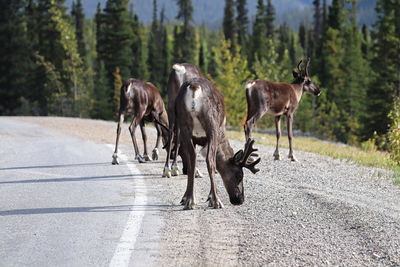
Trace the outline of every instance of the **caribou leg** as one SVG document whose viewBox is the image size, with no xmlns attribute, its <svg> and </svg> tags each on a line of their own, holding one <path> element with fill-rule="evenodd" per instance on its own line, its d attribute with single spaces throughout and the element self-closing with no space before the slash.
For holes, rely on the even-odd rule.
<svg viewBox="0 0 400 267">
<path fill-rule="evenodd" d="M 207 167 L 210 178 L 211 188 L 210 192 L 211 196 L 209 194 L 209 207 L 212 207 L 216 209 L 218 208 L 222 208 L 224 207 L 221 201 L 218 196 L 215 181 L 216 156 L 217 150 L 218 145 L 215 137 L 211 136 L 208 141 L 208 146 L 206 159 Z"/>
<path fill-rule="evenodd" d="M 157 131 L 157 137 L 155 146 L 152 152 L 152 160 L 158 160 L 159 154 L 159 153 L 158 149 L 161 137 L 162 132 L 161 130 L 161 126 L 156 123 L 154 124 Z"/>
<path fill-rule="evenodd" d="M 129 129 L 131 136 L 135 152 L 135 160 L 136 158 L 139 162 L 140 163 L 144 163 L 146 162 L 141 156 L 139 152 L 139 151 L 135 135 L 135 131 L 139 121 L 137 116 L 135 116 L 132 121 L 129 127 Z"/>
<path fill-rule="evenodd" d="M 186 191 L 180 203 L 184 205 L 184 210 L 194 209 L 195 204 L 194 201 L 194 179 L 195 173 L 196 157 L 196 153 L 194 145 L 190 137 L 189 139 L 186 138 L 184 142 L 186 142 L 185 143 L 182 148 L 183 156 L 187 159 L 188 167 L 188 175 L 187 186 Z"/>
<path fill-rule="evenodd" d="M 279 142 L 281 135 L 281 126 L 280 122 L 281 116 L 277 116 L 275 117 L 276 135 L 277 141 L 276 143 L 276 147 L 275 151 L 273 155 L 275 160 L 280 160 L 279 147 Z"/>
<path fill-rule="evenodd" d="M 174 137 L 174 133 L 173 128 L 174 130 L 174 125 L 172 121 L 170 122 L 169 133 L 167 143 L 167 153 L 166 160 L 164 168 L 162 177 L 172 178 L 171 177 L 171 170 L 169 166 L 169 162 L 171 154 L 172 142 L 172 141 Z"/>
<path fill-rule="evenodd" d="M 288 132 L 289 148 L 289 156 L 288 156 L 291 160 L 292 161 L 297 161 L 296 157 L 294 155 L 292 145 L 293 133 L 292 129 L 293 119 L 293 114 L 288 114 L 287 117 L 287 128 Z"/>
<path fill-rule="evenodd" d="M 177 162 L 178 153 L 180 148 L 180 145 L 177 136 L 176 137 L 177 142 L 175 144 L 173 159 L 172 165 L 171 166 L 172 172 L 172 176 L 179 176 L 179 168 Z"/>
<path fill-rule="evenodd" d="M 151 161 L 151 159 L 148 155 L 147 148 L 147 135 L 145 129 L 145 124 L 143 118 L 140 123 L 140 126 L 142 137 L 143 142 L 144 146 L 144 150 L 143 159 L 146 161 Z"/>
<path fill-rule="evenodd" d="M 121 131 L 121 127 L 123 123 L 124 119 L 124 113 L 120 112 L 119 117 L 119 119 L 117 127 L 117 132 L 115 148 L 112 158 L 113 158 L 112 163 L 114 165 L 119 164 L 119 161 L 117 153 L 118 153 L 118 149 L 119 139 Z"/>
</svg>

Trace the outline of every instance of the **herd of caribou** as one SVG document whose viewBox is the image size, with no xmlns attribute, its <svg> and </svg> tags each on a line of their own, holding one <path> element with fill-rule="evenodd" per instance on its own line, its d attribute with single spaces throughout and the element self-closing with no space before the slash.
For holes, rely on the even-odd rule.
<svg viewBox="0 0 400 267">
<path fill-rule="evenodd" d="M 244 149 L 234 153 L 225 132 L 226 113 L 223 95 L 210 81 L 206 79 L 196 66 L 188 63 L 174 64 L 168 80 L 167 90 L 168 100 L 168 111 L 166 111 L 162 98 L 157 88 L 151 83 L 132 78 L 126 81 L 121 88 L 119 116 L 115 149 L 112 164 L 119 164 L 118 155 L 118 145 L 121 128 L 125 115 L 131 115 L 133 119 L 129 127 L 137 160 L 141 163 L 152 160 L 157 160 L 159 155 L 158 147 L 161 139 L 167 152 L 167 156 L 163 173 L 163 177 L 169 177 L 179 175 L 179 170 L 176 160 L 178 155 L 182 158 L 183 168 L 183 173 L 188 175 L 187 187 L 181 202 L 185 209 L 194 209 L 194 178 L 201 175 L 196 168 L 196 145 L 202 146 L 211 183 L 211 188 L 208 198 L 209 206 L 222 209 L 223 205 L 217 194 L 215 179 L 216 170 L 220 174 L 232 204 L 239 205 L 244 202 L 243 177 L 243 167 L 247 168 L 254 174 L 260 170 L 255 167 L 261 161 L 253 147 L 254 141 L 251 137 L 253 125 L 266 114 L 275 117 L 277 143 L 274 158 L 279 161 L 280 117 L 286 114 L 289 144 L 289 157 L 292 161 L 296 161 L 293 151 L 292 144 L 293 135 L 292 131 L 293 115 L 304 92 L 318 95 L 322 92 L 311 80 L 308 73 L 310 59 L 308 59 L 304 69 L 300 69 L 302 60 L 298 63 L 297 68 L 293 70 L 294 81 L 290 83 L 276 83 L 258 79 L 246 81 L 246 96 L 248 109 L 246 122 L 244 126 L 246 141 Z M 150 159 L 147 149 L 147 138 L 144 126 L 145 121 L 154 122 L 157 132 L 157 140 Z M 144 146 L 144 154 L 140 155 L 135 135 L 135 128 L 140 125 Z M 168 166 L 171 157 L 173 160 L 172 169 Z"/>
</svg>

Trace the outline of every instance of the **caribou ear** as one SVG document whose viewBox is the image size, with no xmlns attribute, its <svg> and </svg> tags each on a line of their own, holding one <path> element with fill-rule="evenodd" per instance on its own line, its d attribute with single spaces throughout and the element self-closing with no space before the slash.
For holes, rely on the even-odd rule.
<svg viewBox="0 0 400 267">
<path fill-rule="evenodd" d="M 293 76 L 296 80 L 298 78 L 299 74 L 294 68 L 293 72 Z"/>
<path fill-rule="evenodd" d="M 242 149 L 237 152 L 235 154 L 232 159 L 232 162 L 236 165 L 240 165 L 241 161 L 242 158 L 244 153 Z"/>
</svg>

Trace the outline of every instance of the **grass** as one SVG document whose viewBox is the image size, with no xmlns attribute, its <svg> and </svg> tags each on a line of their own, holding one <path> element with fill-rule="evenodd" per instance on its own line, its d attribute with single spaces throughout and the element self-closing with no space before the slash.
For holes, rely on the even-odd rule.
<svg viewBox="0 0 400 267">
<path fill-rule="evenodd" d="M 343 144 L 320 140 L 312 137 L 295 137 L 293 146 L 295 151 L 297 150 L 319 154 L 324 156 L 328 156 L 336 159 L 340 159 L 353 162 L 360 165 L 378 168 L 388 169 L 393 171 L 394 185 L 400 185 L 400 167 L 395 165 L 387 152 L 377 151 L 365 151 L 359 148 Z M 273 146 L 276 146 L 276 139 L 275 135 L 272 135 L 260 133 L 253 133 L 253 136 L 258 144 Z M 244 131 L 226 131 L 229 138 L 237 140 L 244 141 Z M 286 136 L 282 136 L 280 140 L 280 147 L 289 148 L 288 141 Z"/>
</svg>

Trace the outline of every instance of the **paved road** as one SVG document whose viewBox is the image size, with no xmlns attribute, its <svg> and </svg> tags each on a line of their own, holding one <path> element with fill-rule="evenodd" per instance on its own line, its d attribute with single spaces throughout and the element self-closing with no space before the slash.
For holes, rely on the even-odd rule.
<svg viewBox="0 0 400 267">
<path fill-rule="evenodd" d="M 133 265 L 139 260 L 143 265 L 153 262 L 151 251 L 157 248 L 151 241 L 152 236 L 137 236 L 142 231 L 141 224 L 143 220 L 152 221 L 152 227 L 157 228 L 160 222 L 156 213 L 147 211 L 146 202 L 146 189 L 143 189 L 143 176 L 140 176 L 132 164 L 124 163 L 116 167 L 111 165 L 112 147 L 93 143 L 76 138 L 32 124 L 1 118 L 0 120 L 0 266 L 108 266 L 122 266 Z M 135 251 L 134 246 L 136 240 L 143 238 L 147 240 L 147 245 L 140 251 Z"/>
<path fill-rule="evenodd" d="M 400 266 L 400 186 L 394 186 L 391 171 L 359 166 L 353 163 L 295 150 L 299 162 L 292 162 L 285 157 L 289 151 L 282 149 L 282 161 L 274 161 L 272 157 L 274 147 L 257 145 L 261 159 L 256 176 L 245 170 L 245 204 L 238 206 L 232 206 L 219 176 L 216 180 L 218 191 L 225 208 L 216 210 L 209 208 L 206 202 L 210 186 L 204 159 L 198 157 L 198 166 L 206 178 L 195 180 L 195 210 L 183 211 L 179 202 L 186 188 L 187 178 L 183 175 L 169 179 L 161 177 L 165 154 L 163 150 L 159 160 L 143 164 L 133 162 L 133 150 L 126 124 L 121 135 L 123 156 L 118 166 L 111 166 L 112 144 L 115 138 L 116 123 L 73 118 L 0 118 L 0 266 L 183 266 L 258 266 L 262 265 L 287 266 Z M 150 152 L 154 143 L 155 133 L 154 128 L 148 130 Z M 231 141 L 234 151 L 243 148 L 243 142 Z"/>
</svg>

